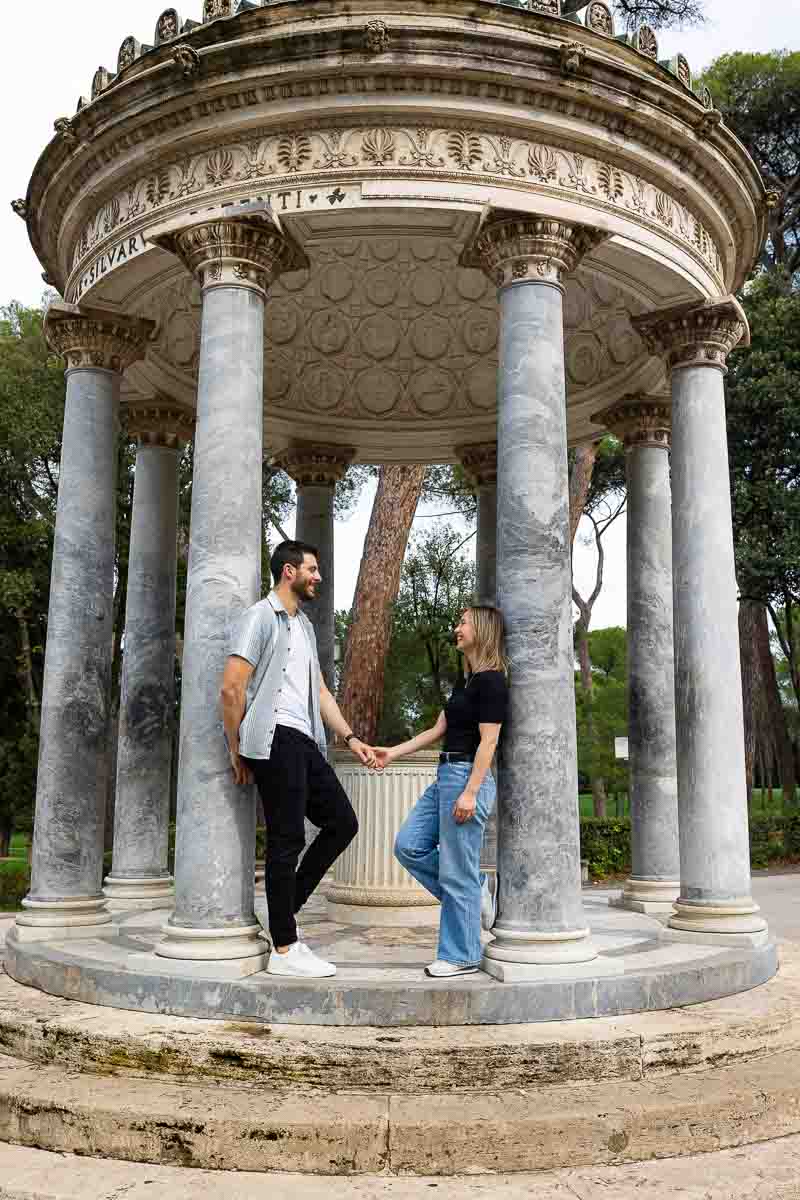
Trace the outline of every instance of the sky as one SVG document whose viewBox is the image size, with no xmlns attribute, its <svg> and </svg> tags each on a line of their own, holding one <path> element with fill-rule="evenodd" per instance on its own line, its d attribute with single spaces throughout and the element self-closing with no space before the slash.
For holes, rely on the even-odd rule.
<svg viewBox="0 0 800 1200">
<path fill-rule="evenodd" d="M 4 36 L 0 48 L 0 111 L 5 112 L 2 177 L 4 197 L 0 198 L 0 305 L 15 299 L 27 304 L 39 303 L 44 288 L 40 267 L 29 245 L 21 220 L 10 210 L 10 201 L 26 194 L 27 183 L 38 156 L 51 137 L 55 118 L 74 115 L 79 96 L 88 94 L 94 72 L 101 64 L 113 70 L 120 44 L 131 33 L 143 42 L 152 42 L 156 21 L 168 0 L 126 0 L 125 5 L 102 0 L 38 0 L 34 7 L 5 0 L 3 7 Z M 800 47 L 800 0 L 707 0 L 708 23 L 702 28 L 660 34 L 660 58 L 683 52 L 694 71 L 699 71 L 718 55 L 739 50 L 753 51 Z M 337 565 L 335 599 L 337 609 L 350 607 L 374 488 L 367 488 L 349 521 L 337 525 Z M 621 518 L 607 534 L 605 582 L 591 622 L 594 629 L 625 622 L 625 522 Z M 579 529 L 575 558 L 576 585 L 583 592 L 592 585 L 595 558 Z M 182 16 L 199 19 L 203 0 L 186 0 L 177 6 Z M 421 508 L 416 528 L 429 523 L 432 510 Z"/>
</svg>

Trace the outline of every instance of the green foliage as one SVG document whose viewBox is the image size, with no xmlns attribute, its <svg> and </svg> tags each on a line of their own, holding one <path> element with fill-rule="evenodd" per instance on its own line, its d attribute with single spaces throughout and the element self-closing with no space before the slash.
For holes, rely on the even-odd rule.
<svg viewBox="0 0 800 1200">
<path fill-rule="evenodd" d="M 800 269 L 800 88 L 800 53 L 783 50 L 761 53 L 738 52 L 721 56 L 704 72 L 703 79 L 728 124 L 746 146 L 759 168 L 771 193 L 768 221 L 770 238 L 763 263 L 767 268 L 779 268 L 787 278 Z"/>
<path fill-rule="evenodd" d="M 22 899 L 27 895 L 30 885 L 30 869 L 27 863 L 18 860 L 0 861 L 0 912 L 10 912 L 17 911 L 21 906 Z"/>
<path fill-rule="evenodd" d="M 598 777 L 605 780 L 608 792 L 628 790 L 628 769 L 626 760 L 615 759 L 614 738 L 627 734 L 626 641 L 626 629 L 619 627 L 589 631 L 588 638 L 589 654 L 592 671 L 592 687 L 589 692 L 581 686 L 580 677 L 576 675 L 576 706 L 578 765 L 580 775 L 586 779 Z"/>
</svg>

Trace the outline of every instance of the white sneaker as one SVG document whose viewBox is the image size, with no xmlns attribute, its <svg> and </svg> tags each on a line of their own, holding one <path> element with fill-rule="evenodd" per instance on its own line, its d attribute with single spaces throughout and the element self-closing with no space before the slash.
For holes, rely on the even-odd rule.
<svg viewBox="0 0 800 1200">
<path fill-rule="evenodd" d="M 444 978 L 478 972 L 480 968 L 476 965 L 470 965 L 462 966 L 441 960 L 437 960 L 425 967 L 425 974 L 430 977 L 439 978 Z"/>
<path fill-rule="evenodd" d="M 336 967 L 332 964 L 315 955 L 305 944 L 298 941 L 292 944 L 286 953 L 281 954 L 274 950 L 271 952 L 266 970 L 271 974 L 285 977 L 304 978 L 319 978 L 332 976 L 336 974 Z"/>
<path fill-rule="evenodd" d="M 497 894 L 496 885 L 494 893 L 491 892 L 489 882 L 489 876 L 487 872 L 482 876 L 481 893 L 481 925 L 484 930 L 489 931 L 493 928 L 496 921 L 497 909 Z"/>
</svg>

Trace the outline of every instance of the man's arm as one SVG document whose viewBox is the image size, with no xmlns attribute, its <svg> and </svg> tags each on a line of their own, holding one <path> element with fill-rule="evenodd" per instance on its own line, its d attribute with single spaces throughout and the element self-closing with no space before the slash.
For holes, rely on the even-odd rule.
<svg viewBox="0 0 800 1200">
<path fill-rule="evenodd" d="M 239 753 L 239 730 L 246 708 L 246 697 L 247 685 L 252 675 L 254 668 L 252 664 L 243 658 L 234 655 L 227 657 L 220 692 L 220 699 L 225 733 L 228 745 L 235 782 L 239 784 L 253 783 L 252 773 L 241 761 Z"/>
<path fill-rule="evenodd" d="M 352 732 L 351 727 L 342 714 L 335 699 L 328 689 L 323 679 L 320 685 L 320 707 L 323 720 L 329 729 L 343 739 L 347 739 Z M 372 767 L 376 765 L 374 753 L 371 747 L 363 743 L 357 738 L 352 738 L 348 743 L 348 747 L 351 751 L 364 765 Z"/>
</svg>

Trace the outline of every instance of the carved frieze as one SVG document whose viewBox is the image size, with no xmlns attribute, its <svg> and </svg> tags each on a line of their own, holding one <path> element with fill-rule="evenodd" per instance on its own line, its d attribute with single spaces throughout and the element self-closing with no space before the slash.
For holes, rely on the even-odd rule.
<svg viewBox="0 0 800 1200">
<path fill-rule="evenodd" d="M 591 420 L 602 425 L 622 441 L 627 450 L 640 446 L 649 446 L 669 450 L 671 435 L 671 402 L 669 396 L 649 396 L 645 394 L 628 394 L 620 401 L 602 412 L 592 415 Z"/>
<path fill-rule="evenodd" d="M 241 142 L 222 143 L 210 150 L 155 165 L 131 178 L 100 207 L 80 232 L 73 255 L 76 269 L 106 235 L 107 212 L 114 210 L 120 226 L 177 208 L 186 197 L 214 196 L 223 191 L 234 196 L 243 184 L 261 183 L 275 189 L 330 179 L 346 181 L 349 177 L 389 177 L 396 174 L 477 182 L 512 181 L 519 187 L 545 188 L 568 197 L 579 196 L 598 208 L 621 213 L 687 247 L 719 276 L 722 266 L 719 251 L 706 226 L 685 204 L 685 197 L 671 194 L 613 162 L 524 138 L 497 134 L 472 127 L 407 128 L 386 124 L 379 126 L 353 126 L 276 131 Z"/>
<path fill-rule="evenodd" d="M 749 327 L 742 307 L 733 295 L 718 298 L 691 302 L 633 317 L 632 322 L 652 354 L 660 354 L 664 356 L 670 369 L 687 366 L 714 366 L 725 372 L 727 355 L 738 344 L 749 345 Z"/>
<path fill-rule="evenodd" d="M 451 246 L 431 237 L 405 235 L 334 239 L 312 249 L 309 268 L 283 274 L 273 283 L 266 302 L 264 390 L 266 410 L 294 417 L 301 413 L 311 429 L 318 418 L 399 422 L 438 419 L 456 423 L 453 428 L 495 412 L 497 389 L 498 306 L 495 289 L 480 270 L 457 267 Z M 603 275 L 579 269 L 565 281 L 564 311 L 566 375 L 571 394 L 601 384 L 644 360 L 645 349 L 630 323 L 630 314 L 642 311 L 642 303 L 623 293 Z M 201 294 L 197 283 L 186 273 L 141 302 L 140 312 L 156 315 L 159 323 L 151 344 L 151 360 L 164 366 L 165 378 L 183 377 L 192 388 L 199 359 Z"/>
<path fill-rule="evenodd" d="M 121 372 L 145 355 L 148 339 L 155 324 L 149 320 L 107 313 L 93 309 L 81 310 L 74 306 L 55 301 L 48 309 L 45 320 L 45 335 L 51 348 L 64 359 L 67 369 L 94 367 Z"/>
<path fill-rule="evenodd" d="M 575 270 L 581 259 L 605 238 L 605 232 L 545 217 L 497 214 L 490 217 L 462 258 L 463 265 L 478 266 L 499 287 L 527 280 L 536 280 L 560 285 L 563 277 Z"/>
</svg>

